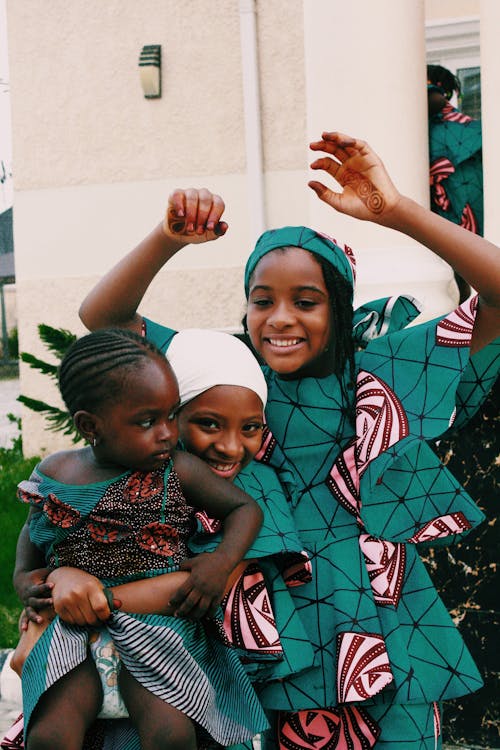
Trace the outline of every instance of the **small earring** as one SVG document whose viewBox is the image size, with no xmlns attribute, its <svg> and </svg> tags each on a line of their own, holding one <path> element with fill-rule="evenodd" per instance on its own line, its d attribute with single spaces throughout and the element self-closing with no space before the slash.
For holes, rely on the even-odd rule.
<svg viewBox="0 0 500 750">
<path fill-rule="evenodd" d="M 97 439 L 94 435 L 91 439 L 91 445 L 92 447 L 96 447 L 97 443 Z"/>
</svg>

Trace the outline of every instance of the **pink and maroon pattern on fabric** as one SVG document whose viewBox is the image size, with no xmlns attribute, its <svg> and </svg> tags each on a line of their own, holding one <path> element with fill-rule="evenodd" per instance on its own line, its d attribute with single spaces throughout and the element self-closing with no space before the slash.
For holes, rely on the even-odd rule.
<svg viewBox="0 0 500 750">
<path fill-rule="evenodd" d="M 344 703 L 365 700 L 377 694 L 394 679 L 390 667 L 388 655 L 385 646 L 384 639 L 379 634 L 346 632 L 337 635 L 337 686 L 339 702 Z"/>
<path fill-rule="evenodd" d="M 458 122 L 464 124 L 472 121 L 471 117 L 459 111 L 451 104 L 447 103 L 441 110 L 440 112 L 442 119 L 447 121 Z"/>
<path fill-rule="evenodd" d="M 363 553 L 376 603 L 383 606 L 388 605 L 397 606 L 401 596 L 406 565 L 406 551 L 403 543 L 394 543 L 378 539 L 368 534 L 360 534 L 359 541 L 361 549 Z"/>
<path fill-rule="evenodd" d="M 460 225 L 466 229 L 476 234 L 479 234 L 479 223 L 473 210 L 469 203 L 466 203 L 463 209 Z"/>
<path fill-rule="evenodd" d="M 459 534 L 472 528 L 470 523 L 462 512 L 458 512 L 438 517 L 430 521 L 412 537 L 408 541 L 412 543 L 416 543 L 425 542 L 455 534 Z"/>
<path fill-rule="evenodd" d="M 291 713 L 280 712 L 278 726 L 278 744 L 279 750 L 369 750 L 374 747 L 381 731 L 379 726 L 366 710 L 355 707 L 341 707 L 328 709 L 305 710 Z"/>
<path fill-rule="evenodd" d="M 263 575 L 257 563 L 251 561 L 223 598 L 222 607 L 224 612 L 223 627 L 228 640 L 233 646 L 243 649 L 251 654 L 272 655 L 278 657 L 282 654 L 282 649 L 269 594 Z"/>
<path fill-rule="evenodd" d="M 471 342 L 474 324 L 478 303 L 478 296 L 476 295 L 471 297 L 453 311 L 439 322 L 436 328 L 436 343 L 441 346 L 452 347 L 460 346 L 465 347 L 469 347 Z"/>
<path fill-rule="evenodd" d="M 269 463 L 270 458 L 276 445 L 276 441 L 272 433 L 268 427 L 264 426 L 262 438 L 261 446 L 259 450 L 255 456 L 255 460 L 259 461 L 263 463 Z"/>
<path fill-rule="evenodd" d="M 430 166 L 429 177 L 432 200 L 436 205 L 444 211 L 448 210 L 450 206 L 450 201 L 442 182 L 455 172 L 455 168 L 449 159 L 441 157 L 434 160 Z"/>
</svg>

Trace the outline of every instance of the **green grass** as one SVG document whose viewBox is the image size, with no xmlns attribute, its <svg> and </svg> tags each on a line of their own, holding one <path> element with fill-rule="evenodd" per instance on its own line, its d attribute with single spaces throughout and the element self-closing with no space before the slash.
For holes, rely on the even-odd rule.
<svg viewBox="0 0 500 750">
<path fill-rule="evenodd" d="M 21 438 L 17 437 L 10 448 L 0 448 L 0 528 L 2 534 L 0 548 L 0 648 L 13 647 L 16 643 L 18 638 L 17 623 L 21 609 L 21 605 L 13 588 L 12 579 L 15 557 L 15 549 L 19 532 L 27 516 L 27 507 L 22 505 L 16 498 L 16 488 L 19 481 L 28 478 L 34 466 L 40 460 L 37 456 L 26 460 L 22 455 Z"/>
</svg>

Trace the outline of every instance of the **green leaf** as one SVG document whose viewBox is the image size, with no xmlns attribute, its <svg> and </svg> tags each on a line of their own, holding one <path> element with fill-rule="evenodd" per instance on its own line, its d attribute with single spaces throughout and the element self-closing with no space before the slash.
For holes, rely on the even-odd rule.
<svg viewBox="0 0 500 750">
<path fill-rule="evenodd" d="M 54 431 L 60 431 L 66 435 L 70 435 L 74 444 L 84 440 L 79 434 L 76 429 L 71 416 L 68 412 L 48 404 L 42 401 L 30 398 L 20 394 L 17 400 L 33 411 L 44 414 L 48 423 L 48 429 Z"/>
<path fill-rule="evenodd" d="M 39 324 L 38 329 L 40 338 L 47 348 L 50 351 L 61 359 L 74 341 L 76 340 L 77 336 L 66 329 L 60 328 L 54 328 L 45 324 Z"/>
<path fill-rule="evenodd" d="M 39 359 L 33 355 L 28 353 L 23 352 L 20 355 L 21 360 L 27 363 L 31 367 L 38 370 L 44 374 L 48 375 L 57 381 L 58 373 L 58 365 L 51 364 Z"/>
</svg>

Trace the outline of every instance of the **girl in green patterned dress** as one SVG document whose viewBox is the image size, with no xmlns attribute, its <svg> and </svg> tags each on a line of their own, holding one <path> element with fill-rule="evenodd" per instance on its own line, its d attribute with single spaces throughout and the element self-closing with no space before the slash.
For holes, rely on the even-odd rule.
<svg viewBox="0 0 500 750">
<path fill-rule="evenodd" d="M 498 372 L 498 334 L 500 330 L 500 252 L 493 244 L 436 216 L 396 190 L 381 162 L 366 143 L 337 133 L 326 133 L 310 147 L 325 154 L 311 165 L 325 171 L 344 188 L 339 194 L 316 181 L 309 183 L 320 199 L 341 212 L 401 231 L 430 248 L 459 272 L 480 294 L 443 318 L 405 329 L 420 311 L 412 297 L 377 300 L 352 313 L 355 263 L 352 250 L 307 227 L 286 227 L 264 233 L 246 265 L 245 284 L 248 300 L 246 322 L 252 345 L 263 360 L 269 392 L 261 460 L 277 467 L 291 488 L 291 508 L 300 536 L 312 558 L 313 580 L 294 592 L 294 601 L 316 656 L 313 668 L 278 680 L 266 680 L 258 691 L 273 726 L 263 739 L 264 747 L 297 750 L 305 748 L 401 750 L 433 750 L 440 746 L 440 701 L 479 689 L 482 680 L 459 634 L 434 589 L 417 552 L 417 543 L 450 541 L 482 521 L 482 514 L 430 449 L 427 443 L 474 413 Z M 100 282 L 81 306 L 81 318 L 90 329 L 105 325 L 142 326 L 136 310 L 152 278 L 183 245 L 214 240 L 226 232 L 222 199 L 204 190 L 178 190 L 171 195 L 165 221 Z"/>
</svg>

